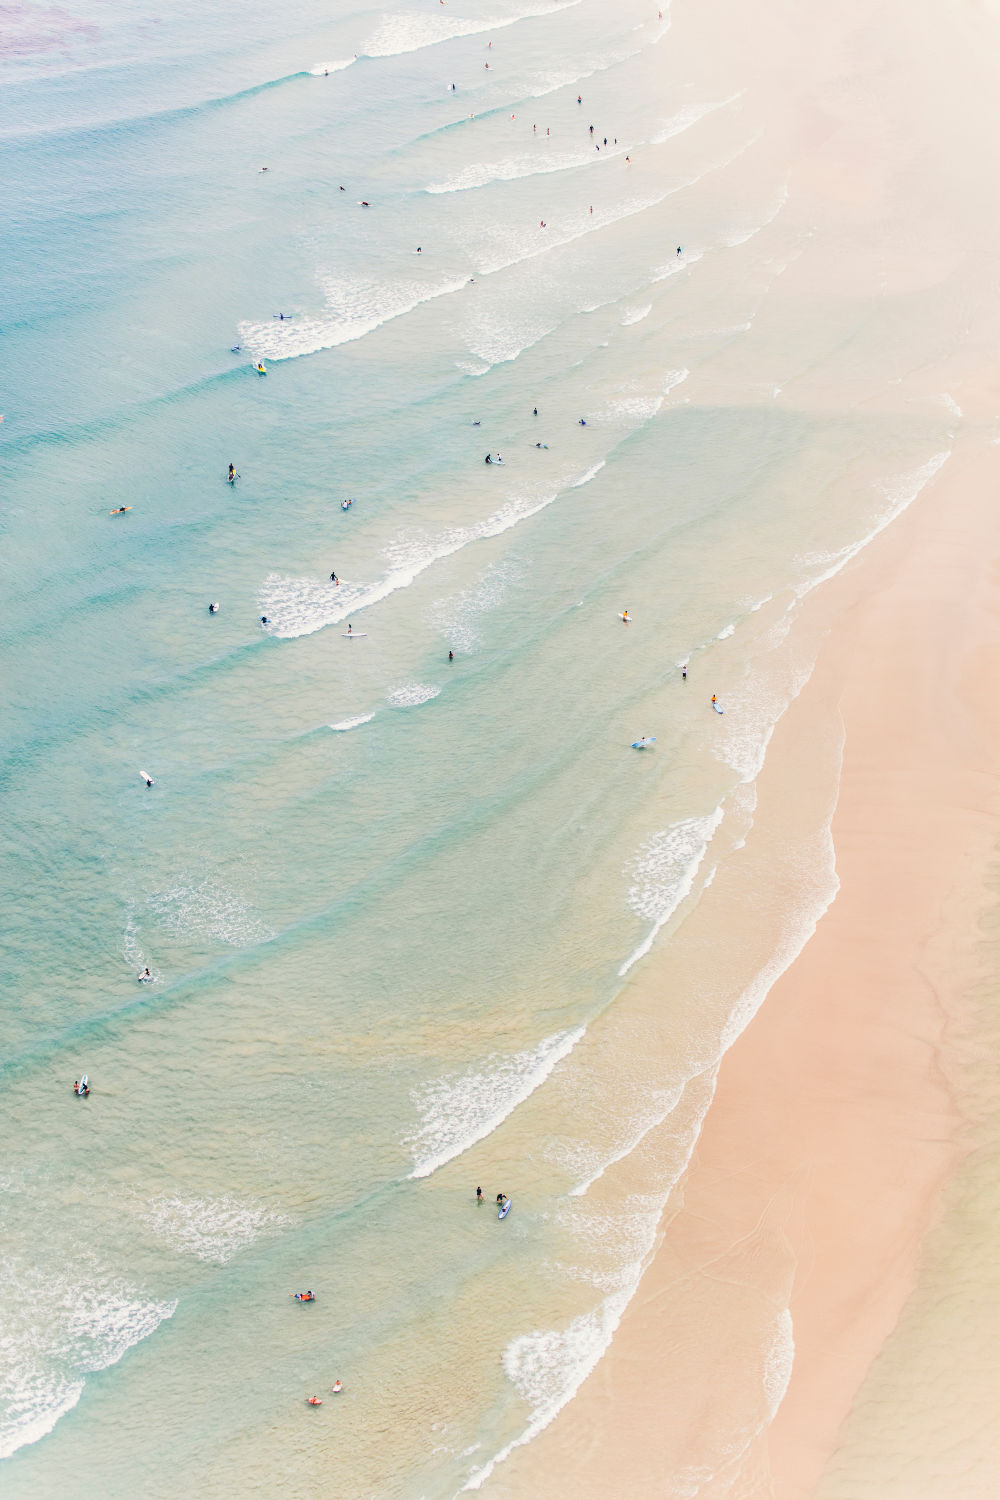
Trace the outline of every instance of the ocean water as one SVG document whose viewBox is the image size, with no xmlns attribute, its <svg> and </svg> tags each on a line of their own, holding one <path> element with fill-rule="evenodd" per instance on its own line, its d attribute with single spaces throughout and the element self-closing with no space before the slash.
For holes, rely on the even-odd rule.
<svg viewBox="0 0 1000 1500">
<path fill-rule="evenodd" d="M 813 206 L 797 192 L 792 144 L 770 122 L 738 57 L 695 50 L 682 13 L 631 0 L 611 11 L 591 0 L 419 0 L 398 9 L 212 3 L 160 13 L 79 1 L 15 15 L 0 44 L 4 94 L 2 531 L 4 970 L 1 1018 L 5 1269 L 0 1286 L 0 1447 L 5 1495 L 262 1494 L 444 1498 L 478 1486 L 568 1400 L 614 1336 L 711 1099 L 715 1066 L 836 889 L 822 797 L 765 901 L 755 940 L 726 951 L 712 981 L 666 997 L 652 1032 L 631 998 L 649 951 L 670 944 L 745 844 L 771 729 L 808 677 L 816 644 L 797 632 L 798 606 L 911 502 L 946 461 L 960 417 L 936 392 L 881 396 L 910 373 L 929 336 L 901 311 L 843 291 L 808 302 L 783 291 L 818 245 Z M 781 1320 L 752 1375 L 771 1410 L 791 1335 Z M 491 1204 L 501 1189 L 515 1200 L 502 1226 Z M 856 400 L 826 399 L 833 376 Z"/>
</svg>

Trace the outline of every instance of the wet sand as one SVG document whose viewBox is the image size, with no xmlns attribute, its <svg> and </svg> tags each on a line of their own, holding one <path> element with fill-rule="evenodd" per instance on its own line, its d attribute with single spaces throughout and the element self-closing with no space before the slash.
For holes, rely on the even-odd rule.
<svg viewBox="0 0 1000 1500">
<path fill-rule="evenodd" d="M 484 1491 L 495 1495 L 770 1496 L 785 1500 L 812 1495 L 836 1449 L 840 1425 L 916 1283 L 922 1239 L 939 1212 L 941 1187 L 963 1155 L 963 1113 L 950 1039 L 967 1026 L 967 992 L 977 976 L 976 937 L 1000 808 L 1000 787 L 990 769 L 1000 710 L 987 690 L 1000 659 L 1000 594 L 990 535 L 991 496 L 1000 480 L 1000 453 L 978 439 L 961 448 L 909 512 L 806 606 L 831 624 L 815 673 L 777 731 L 760 783 L 759 824 L 810 776 L 809 746 L 820 725 L 843 721 L 844 759 L 833 830 L 841 889 L 818 930 L 722 1062 L 716 1092 L 690 1167 L 668 1212 L 663 1239 L 604 1359 L 574 1399 L 532 1445 L 513 1454 Z M 759 1373 L 763 1399 L 757 1431 L 747 1423 L 743 1388 L 771 1328 L 773 1353 Z M 787 1392 L 787 1325 L 789 1308 L 796 1353 Z M 656 957 L 637 983 L 656 984 Z"/>
</svg>

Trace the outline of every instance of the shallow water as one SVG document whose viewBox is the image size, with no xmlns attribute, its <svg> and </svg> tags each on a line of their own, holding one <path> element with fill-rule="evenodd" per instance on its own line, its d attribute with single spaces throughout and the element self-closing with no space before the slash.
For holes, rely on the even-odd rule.
<svg viewBox="0 0 1000 1500">
<path fill-rule="evenodd" d="M 80 1472 L 108 1496 L 264 1492 L 280 1471 L 285 1494 L 451 1496 L 567 1400 L 612 1336 L 710 1097 L 712 1066 L 796 937 L 793 882 L 778 882 L 757 943 L 727 956 L 718 984 L 661 1021 L 656 1068 L 630 1063 L 624 976 L 672 934 L 753 822 L 753 785 L 773 725 L 810 671 L 814 643 L 795 639 L 796 604 L 913 498 L 947 458 L 954 414 L 942 405 L 860 399 L 911 366 L 911 326 L 890 337 L 863 299 L 821 299 L 794 331 L 775 291 L 812 234 L 781 141 L 766 137 L 730 65 L 693 74 L 664 11 L 546 3 L 326 13 L 298 0 L 289 11 L 219 5 L 160 17 L 82 3 L 59 31 L 21 32 L 6 50 L 4 321 L 9 389 L 3 426 L 6 974 L 1 1026 L 6 1116 L 3 1453 L 10 1496 L 72 1491 Z M 830 895 L 821 812 L 802 845 L 819 852 L 805 926 Z M 814 373 L 832 368 L 856 376 L 858 402 L 830 406 Z M 513 1194 L 504 1226 L 473 1197 Z M 340 1375 L 344 1403 L 304 1408 Z"/>
</svg>

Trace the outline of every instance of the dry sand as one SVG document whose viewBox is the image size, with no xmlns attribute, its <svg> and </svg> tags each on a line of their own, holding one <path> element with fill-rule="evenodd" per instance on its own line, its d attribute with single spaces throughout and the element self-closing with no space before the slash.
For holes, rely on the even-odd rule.
<svg viewBox="0 0 1000 1500">
<path fill-rule="evenodd" d="M 796 1500 L 814 1493 L 854 1398 L 915 1284 L 922 1238 L 935 1218 L 942 1183 L 961 1156 L 962 1111 L 946 1049 L 976 970 L 975 943 L 985 874 L 996 840 L 1000 787 L 991 769 L 1000 705 L 991 690 L 1000 658 L 996 549 L 989 544 L 1000 451 L 978 439 L 961 448 L 909 512 L 806 606 L 827 613 L 832 627 L 812 679 L 778 729 L 760 783 L 760 822 L 809 777 L 809 739 L 834 709 L 842 718 L 846 741 L 833 830 L 841 891 L 819 929 L 722 1062 L 715 1098 L 662 1240 L 609 1351 L 575 1398 L 533 1444 L 512 1454 L 483 1492 L 508 1496 L 740 1496 Z M 727 1393 L 738 1388 L 755 1344 L 771 1325 L 779 1337 L 770 1379 L 780 1396 L 782 1307 L 789 1304 L 796 1348 L 792 1376 L 773 1424 L 754 1435 L 733 1425 L 729 1461 L 708 1473 L 703 1457 L 726 1446 Z M 655 984 L 655 960 L 639 982 Z"/>
</svg>

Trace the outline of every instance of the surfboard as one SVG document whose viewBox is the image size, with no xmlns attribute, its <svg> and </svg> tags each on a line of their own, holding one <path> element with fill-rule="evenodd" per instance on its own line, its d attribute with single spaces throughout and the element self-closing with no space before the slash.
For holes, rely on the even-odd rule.
<svg viewBox="0 0 1000 1500">
<path fill-rule="evenodd" d="M 346 639 L 365 638 L 368 632 L 342 632 L 342 637 Z"/>
<path fill-rule="evenodd" d="M 631 623 L 631 617 L 624 613 L 619 613 L 619 618 L 625 623 Z"/>
<path fill-rule="evenodd" d="M 721 706 L 716 703 L 715 702 L 712 706 L 717 713 L 721 715 L 724 711 Z"/>
<path fill-rule="evenodd" d="M 149 774 L 144 771 L 140 770 L 139 775 L 147 785 L 155 784 L 154 779 Z"/>
<path fill-rule="evenodd" d="M 133 508 L 129 506 L 109 511 L 109 515 L 116 515 L 128 512 Z"/>
<path fill-rule="evenodd" d="M 644 737 L 632 743 L 632 747 L 641 750 L 646 748 L 655 742 L 656 736 Z"/>
<path fill-rule="evenodd" d="M 498 1213 L 498 1219 L 501 1220 L 506 1217 L 511 1207 L 512 1200 L 508 1197 L 501 1207 Z"/>
<path fill-rule="evenodd" d="M 80 1095 L 83 1095 L 86 1091 L 88 1087 L 88 1075 L 84 1074 L 79 1081 L 78 1089 Z"/>
</svg>

